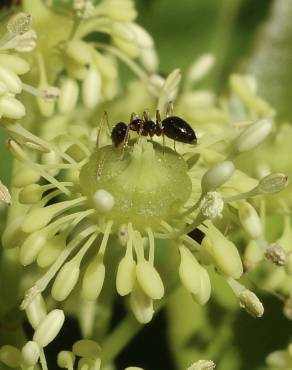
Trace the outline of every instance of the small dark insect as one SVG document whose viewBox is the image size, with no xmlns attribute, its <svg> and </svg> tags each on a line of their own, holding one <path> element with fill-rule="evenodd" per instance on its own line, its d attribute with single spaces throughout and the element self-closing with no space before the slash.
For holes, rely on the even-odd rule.
<svg viewBox="0 0 292 370">
<path fill-rule="evenodd" d="M 180 117 L 173 115 L 172 103 L 169 103 L 167 109 L 165 118 L 161 119 L 159 110 L 156 113 L 156 121 L 151 120 L 148 112 L 144 112 L 142 118 L 139 118 L 136 114 L 132 113 L 129 124 L 122 122 L 117 123 L 112 130 L 111 133 L 112 142 L 115 147 L 126 147 L 128 143 L 130 130 L 136 132 L 140 135 L 153 137 L 155 135 L 160 136 L 162 135 L 179 142 L 191 144 L 196 144 L 197 140 L 196 134 L 190 125 Z"/>
</svg>

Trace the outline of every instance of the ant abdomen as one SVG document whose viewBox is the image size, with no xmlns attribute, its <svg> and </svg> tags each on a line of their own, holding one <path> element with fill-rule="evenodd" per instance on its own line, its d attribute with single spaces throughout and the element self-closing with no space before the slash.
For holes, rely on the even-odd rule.
<svg viewBox="0 0 292 370">
<path fill-rule="evenodd" d="M 163 119 L 161 123 L 163 134 L 169 138 L 179 142 L 191 144 L 195 144 L 197 142 L 197 138 L 195 133 L 191 126 L 185 121 L 181 118 L 176 116 L 171 116 L 164 119 Z"/>
</svg>

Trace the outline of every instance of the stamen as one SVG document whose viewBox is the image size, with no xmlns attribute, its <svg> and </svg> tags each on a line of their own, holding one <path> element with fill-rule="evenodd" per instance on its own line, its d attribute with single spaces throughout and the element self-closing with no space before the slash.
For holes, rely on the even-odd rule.
<svg viewBox="0 0 292 370">
<path fill-rule="evenodd" d="M 81 232 L 73 239 L 68 244 L 66 249 L 62 251 L 62 252 L 54 263 L 44 275 L 35 283 L 33 287 L 28 290 L 25 294 L 24 300 L 22 302 L 20 306 L 20 310 L 25 310 L 28 306 L 33 300 L 36 295 L 44 291 L 50 282 L 54 277 L 60 268 L 74 249 L 78 246 L 81 241 L 97 230 L 96 226 L 90 226 Z"/>
<path fill-rule="evenodd" d="M 155 249 L 154 236 L 151 228 L 147 228 L 146 230 L 148 235 L 149 243 L 149 255 L 148 259 L 151 264 L 153 265 L 154 263 Z"/>
</svg>

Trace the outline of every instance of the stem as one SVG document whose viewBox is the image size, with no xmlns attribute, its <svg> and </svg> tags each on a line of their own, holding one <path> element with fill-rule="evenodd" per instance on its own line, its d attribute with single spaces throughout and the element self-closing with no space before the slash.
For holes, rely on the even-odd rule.
<svg viewBox="0 0 292 370">
<path fill-rule="evenodd" d="M 136 320 L 130 313 L 118 326 L 106 339 L 103 344 L 102 362 L 105 364 L 111 362 L 122 350 L 131 340 L 138 332 L 142 327 L 143 325 Z"/>
<path fill-rule="evenodd" d="M 48 370 L 47 364 L 44 351 L 42 347 L 40 350 L 40 361 L 42 369 L 43 370 Z"/>
</svg>

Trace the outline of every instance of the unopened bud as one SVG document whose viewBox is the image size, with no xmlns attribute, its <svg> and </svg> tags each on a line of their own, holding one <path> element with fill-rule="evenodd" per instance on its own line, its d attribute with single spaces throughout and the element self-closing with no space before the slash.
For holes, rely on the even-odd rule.
<svg viewBox="0 0 292 370">
<path fill-rule="evenodd" d="M 205 54 L 196 59 L 195 61 L 191 66 L 188 72 L 188 79 L 192 82 L 196 82 L 200 80 L 206 76 L 206 75 L 210 70 L 213 66 L 215 62 L 215 58 L 213 54 Z"/>
<path fill-rule="evenodd" d="M 275 244 L 271 244 L 266 250 L 265 253 L 265 257 L 274 264 L 278 266 L 284 266 L 286 263 L 287 258 L 287 254 L 285 250 L 280 246 L 274 243 Z"/>
<path fill-rule="evenodd" d="M 131 291 L 130 300 L 130 305 L 133 313 L 138 322 L 142 323 L 143 324 L 149 323 L 152 319 L 154 312 L 152 299 L 147 295 L 144 292 L 138 284 L 139 283 L 136 283 L 132 292 Z"/>
<path fill-rule="evenodd" d="M 72 349 L 73 353 L 77 356 L 82 357 L 89 358 L 93 359 L 99 357 L 101 353 L 101 348 L 95 341 L 87 339 L 83 339 L 74 343 Z"/>
<path fill-rule="evenodd" d="M 42 320 L 46 317 L 47 313 L 46 305 L 44 300 L 41 294 L 39 293 L 37 294 L 36 294 L 33 300 L 28 304 L 26 308 L 25 307 L 27 317 L 29 322 L 35 330 Z"/>
<path fill-rule="evenodd" d="M 10 92 L 14 94 L 19 94 L 22 90 L 22 83 L 20 79 L 16 73 L 8 66 L 4 66 L 0 65 L 0 81 L 4 83 L 7 87 L 9 92 Z"/>
<path fill-rule="evenodd" d="M 24 363 L 29 366 L 35 366 L 38 361 L 40 352 L 39 351 L 39 347 L 37 343 L 32 341 L 29 341 L 23 346 L 22 351 L 22 358 Z"/>
<path fill-rule="evenodd" d="M 288 355 L 287 351 L 281 350 L 277 351 L 275 351 L 269 354 L 266 359 L 267 365 L 273 369 L 279 369 L 288 370 L 290 369 L 292 364 L 292 360 L 290 356 Z"/>
<path fill-rule="evenodd" d="M 278 173 L 272 173 L 260 179 L 259 184 L 256 189 L 256 191 L 260 194 L 267 194 L 280 192 L 282 190 L 288 185 L 288 177 L 286 174 Z"/>
<path fill-rule="evenodd" d="M 234 144 L 235 152 L 240 153 L 245 152 L 253 149 L 259 144 L 268 136 L 272 129 L 272 121 L 266 119 L 262 119 L 255 122 L 242 131 L 240 135 L 235 139 Z"/>
<path fill-rule="evenodd" d="M 11 96 L 6 95 L 1 98 L 0 99 L 0 114 L 7 118 L 12 119 L 20 119 L 24 117 L 26 113 L 26 111 L 24 105 L 18 100 Z"/>
<path fill-rule="evenodd" d="M 43 192 L 43 190 L 41 186 L 37 184 L 31 184 L 29 185 L 28 185 L 21 190 L 19 194 L 19 201 L 23 204 L 33 204 L 38 203 L 41 199 Z"/>
<path fill-rule="evenodd" d="M 82 84 L 82 95 L 83 101 L 85 106 L 90 109 L 95 107 L 100 99 L 101 93 L 101 86 L 102 82 L 101 77 L 99 71 L 95 68 L 91 66 L 88 70 L 84 80 Z"/>
<path fill-rule="evenodd" d="M 52 311 L 44 318 L 36 329 L 33 338 L 34 341 L 38 343 L 41 347 L 45 347 L 55 339 L 62 327 L 65 319 L 65 316 L 63 311 L 58 309 L 56 309 Z"/>
<path fill-rule="evenodd" d="M 21 264 L 24 266 L 26 266 L 34 262 L 37 257 L 38 254 L 45 244 L 46 242 L 47 236 L 46 238 L 46 233 L 41 231 L 37 231 L 28 235 L 27 237 L 21 246 L 20 251 L 20 256 L 19 256 Z"/>
<path fill-rule="evenodd" d="M 198 361 L 186 369 L 189 370 L 211 370 L 215 369 L 216 365 L 213 361 L 209 360 L 200 360 Z"/>
<path fill-rule="evenodd" d="M 64 264 L 58 273 L 53 284 L 51 293 L 53 298 L 58 301 L 62 301 L 65 300 L 74 288 L 77 282 L 79 277 L 80 271 L 79 263 L 77 263 L 73 260 Z"/>
<path fill-rule="evenodd" d="M 60 96 L 58 100 L 58 108 L 61 114 L 62 113 L 66 113 L 70 112 L 75 108 L 78 98 L 79 92 L 79 88 L 77 83 L 75 79 L 70 78 L 66 78 L 62 83 L 60 92 Z"/>
<path fill-rule="evenodd" d="M 0 361 L 9 367 L 14 368 L 19 368 L 22 360 L 21 356 L 21 352 L 15 347 L 10 345 L 5 345 L 0 348 Z"/>
<path fill-rule="evenodd" d="M 100 255 L 90 263 L 85 271 L 82 284 L 82 293 L 84 297 L 89 300 L 94 300 L 98 298 L 102 289 L 105 277 L 105 266 Z"/>
<path fill-rule="evenodd" d="M 75 39 L 68 43 L 66 50 L 67 55 L 79 64 L 83 65 L 87 65 L 90 64 L 94 50 L 93 49 L 89 44 L 81 40 Z"/>
<path fill-rule="evenodd" d="M 13 186 L 17 188 L 21 188 L 26 186 L 30 184 L 37 183 L 40 178 L 40 174 L 33 169 L 31 168 L 27 165 L 23 165 L 22 167 L 18 169 L 16 173 L 13 175 L 12 182 Z"/>
<path fill-rule="evenodd" d="M 132 255 L 126 255 L 126 256 L 122 258 L 119 264 L 117 272 L 116 281 L 116 288 L 118 293 L 122 296 L 124 296 L 132 292 L 134 285 L 136 277 L 136 264 L 134 260 L 133 259 Z"/>
<path fill-rule="evenodd" d="M 261 221 L 255 209 L 252 205 L 245 201 L 243 201 L 239 203 L 238 212 L 239 218 L 241 223 L 245 230 L 252 239 L 258 239 L 262 234 L 262 226 Z"/>
<path fill-rule="evenodd" d="M 11 196 L 6 186 L 0 181 L 0 202 L 3 202 L 9 205 L 11 204 Z"/>
<path fill-rule="evenodd" d="M 30 70 L 30 66 L 28 62 L 19 56 L 6 54 L 1 54 L 0 57 L 0 65 L 8 69 L 9 69 L 18 75 L 21 75 L 26 73 Z"/>
<path fill-rule="evenodd" d="M 62 368 L 69 369 L 73 369 L 74 364 L 75 360 L 75 355 L 70 351 L 62 351 L 58 353 L 57 362 L 59 367 Z"/>
<path fill-rule="evenodd" d="M 226 182 L 227 182 L 234 172 L 235 168 L 233 162 L 229 161 L 226 161 L 219 163 L 209 169 L 203 176 L 201 181 L 202 193 L 204 194 L 210 191 L 215 190 L 221 186 Z"/>
<path fill-rule="evenodd" d="M 214 226 L 209 221 L 208 226 L 208 232 L 202 241 L 202 245 L 206 250 L 211 257 L 215 265 L 223 275 L 237 279 L 241 276 L 243 272 L 243 268 L 240 256 L 238 251 L 234 244 L 230 241 Z"/>
<path fill-rule="evenodd" d="M 246 310 L 249 314 L 255 318 L 261 317 L 264 313 L 264 308 L 262 304 L 256 295 L 251 291 L 247 289 L 245 289 L 239 294 L 240 306 Z"/>
<path fill-rule="evenodd" d="M 161 299 L 164 294 L 164 287 L 163 283 L 159 274 L 152 264 L 148 261 L 144 261 L 137 264 L 136 269 L 136 275 L 140 286 L 146 295 L 147 295 L 152 299 Z"/>
</svg>

